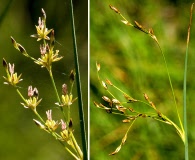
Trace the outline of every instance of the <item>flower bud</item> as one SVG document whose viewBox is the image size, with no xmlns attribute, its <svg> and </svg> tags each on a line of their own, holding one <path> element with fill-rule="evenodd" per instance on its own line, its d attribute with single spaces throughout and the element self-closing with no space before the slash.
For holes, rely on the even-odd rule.
<svg viewBox="0 0 195 160">
<path fill-rule="evenodd" d="M 69 77 L 71 83 L 73 83 L 75 79 L 75 76 L 76 74 L 74 70 L 71 70 Z"/>
</svg>

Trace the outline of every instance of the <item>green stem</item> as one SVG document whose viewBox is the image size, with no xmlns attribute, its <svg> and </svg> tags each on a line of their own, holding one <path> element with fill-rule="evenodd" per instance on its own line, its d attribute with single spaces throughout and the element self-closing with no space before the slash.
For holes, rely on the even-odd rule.
<svg viewBox="0 0 195 160">
<path fill-rule="evenodd" d="M 50 68 L 49 73 L 50 77 L 52 82 L 52 84 L 54 88 L 57 99 L 59 103 L 61 102 L 57 89 L 55 83 L 51 69 Z"/>
<path fill-rule="evenodd" d="M 26 100 L 17 88 L 16 90 L 17 92 L 24 102 L 26 101 Z"/>
<path fill-rule="evenodd" d="M 187 76 L 187 72 L 188 56 L 188 51 L 190 36 L 190 31 L 192 20 L 192 14 L 194 2 L 191 6 L 190 16 L 190 20 L 188 30 L 187 41 L 186 52 L 185 59 L 184 74 L 183 92 L 183 113 L 184 123 L 185 139 L 185 160 L 188 160 L 189 159 L 188 152 L 188 138 L 187 123 L 187 111 L 186 96 L 187 95 L 186 90 Z"/>
<path fill-rule="evenodd" d="M 174 100 L 175 106 L 177 113 L 177 114 L 179 121 L 182 131 L 184 131 L 183 126 L 179 113 L 177 104 L 175 95 L 172 83 L 170 76 L 170 75 L 166 61 L 165 55 L 164 54 L 162 50 L 161 51 L 161 52 L 163 56 L 164 61 L 166 68 L 169 81 L 172 93 L 173 98 Z"/>
<path fill-rule="evenodd" d="M 74 136 L 72 132 L 71 131 L 71 136 L 74 147 L 74 148 L 79 156 L 81 160 L 82 158 L 83 160 L 83 154 Z"/>
<path fill-rule="evenodd" d="M 184 75 L 183 91 L 183 116 L 184 122 L 185 138 L 185 145 L 184 143 L 185 147 L 185 160 L 188 160 L 188 139 L 187 124 L 187 111 L 186 96 L 186 89 L 187 73 L 187 69 L 188 53 L 188 46 L 187 46 L 185 58 L 185 62 Z"/>
<path fill-rule="evenodd" d="M 52 83 L 56 96 L 59 103 L 60 104 L 61 104 L 61 101 L 57 90 L 53 76 L 52 71 L 50 68 L 49 71 L 48 69 L 49 73 Z M 66 122 L 66 118 L 63 107 L 61 105 L 60 108 L 60 109 L 63 114 L 64 118 L 64 119 Z"/>
<path fill-rule="evenodd" d="M 70 149 L 66 147 L 65 148 L 76 160 L 80 160 L 76 155 L 71 152 L 73 151 L 70 151 Z"/>
<path fill-rule="evenodd" d="M 70 0 L 70 5 L 71 17 L 72 27 L 73 41 L 75 61 L 76 73 L 77 92 L 78 96 L 79 111 L 80 121 L 81 134 L 82 138 L 83 155 L 84 160 L 87 160 L 87 145 L 85 129 L 84 118 L 83 106 L 82 95 L 81 87 L 80 78 L 79 63 L 78 58 L 77 46 L 75 30 L 74 18 L 73 5 L 72 0 Z"/>
</svg>

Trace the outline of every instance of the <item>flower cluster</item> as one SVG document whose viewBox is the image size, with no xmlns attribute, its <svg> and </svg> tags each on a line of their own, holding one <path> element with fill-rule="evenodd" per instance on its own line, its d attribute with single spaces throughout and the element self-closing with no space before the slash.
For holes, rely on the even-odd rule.
<svg viewBox="0 0 195 160">
<path fill-rule="evenodd" d="M 46 110 L 47 120 L 45 124 L 47 127 L 53 131 L 55 131 L 57 128 L 59 124 L 58 121 L 56 121 L 52 120 L 52 110 L 48 110 L 47 112 Z"/>
<path fill-rule="evenodd" d="M 78 98 L 74 98 L 73 100 L 73 96 L 72 93 L 68 93 L 67 86 L 68 85 L 64 84 L 62 86 L 62 93 L 63 93 L 61 97 L 61 103 L 57 102 L 55 104 L 59 106 L 68 106 L 72 105 L 72 103 Z"/>
<path fill-rule="evenodd" d="M 22 97 L 24 101 L 24 103 L 20 103 L 26 108 L 29 108 L 33 110 L 35 113 L 36 111 L 36 107 L 38 106 L 42 99 L 38 99 L 38 92 L 37 88 L 34 88 L 33 90 L 32 86 L 29 86 L 28 89 L 28 97 L 29 97 L 28 99 L 24 99 L 22 95 Z"/>
<path fill-rule="evenodd" d="M 42 12 L 43 16 L 41 17 L 39 17 L 38 22 L 38 26 L 35 26 L 37 31 L 37 34 L 34 34 L 30 36 L 38 39 L 36 40 L 39 41 L 43 39 L 47 40 L 51 40 L 50 39 L 48 36 L 48 35 L 52 30 L 53 29 L 48 30 L 46 26 L 46 14 L 44 10 L 42 8 Z"/>
<path fill-rule="evenodd" d="M 51 67 L 52 63 L 58 61 L 64 57 L 58 55 L 59 51 L 59 50 L 54 51 L 52 46 L 51 48 L 47 43 L 46 45 L 44 44 L 41 46 L 40 44 L 40 48 L 41 58 L 38 58 L 38 60 L 35 60 L 35 63 L 39 65 L 41 65 L 41 67 L 46 67 L 49 72 L 51 69 Z"/>
<path fill-rule="evenodd" d="M 51 69 L 51 64 L 54 62 L 58 61 L 64 57 L 58 55 L 59 51 L 59 50 L 54 51 L 53 49 L 54 49 L 55 38 L 54 37 L 54 31 L 55 30 L 51 29 L 48 30 L 46 26 L 46 14 L 44 10 L 42 8 L 42 12 L 43 16 L 38 18 L 38 26 L 35 26 L 37 31 L 37 34 L 30 35 L 32 36 L 31 37 L 37 38 L 37 41 L 43 40 L 43 45 L 40 45 L 41 58 L 38 58 L 38 60 L 35 60 L 35 64 L 36 63 L 42 66 L 42 67 L 46 67 L 49 72 Z M 49 46 L 47 42 L 46 44 L 46 40 L 50 40 L 50 44 Z M 49 36 L 50 32 L 51 34 L 49 38 Z"/>
<path fill-rule="evenodd" d="M 51 132 L 55 134 L 56 138 L 60 140 L 61 141 L 65 141 L 70 145 L 72 145 L 71 136 L 71 132 L 73 131 L 72 128 L 72 120 L 70 120 L 68 126 L 67 126 L 65 122 L 61 119 L 61 122 L 56 121 L 52 119 L 52 110 L 48 110 L 47 112 L 46 110 L 47 119 L 45 123 L 43 120 L 42 120 L 44 124 L 43 124 L 39 121 L 35 119 L 33 119 L 36 125 L 40 128 L 44 130 L 49 133 L 51 133 Z M 60 135 L 55 132 L 58 127 L 61 123 L 61 128 Z"/>
<path fill-rule="evenodd" d="M 38 26 L 35 26 L 37 31 L 37 34 L 30 35 L 32 36 L 30 37 L 37 38 L 37 41 L 43 41 L 43 44 L 40 44 L 40 53 L 41 57 L 37 59 L 36 59 L 32 57 L 28 54 L 23 46 L 15 41 L 13 37 L 11 37 L 11 40 L 14 47 L 18 50 L 25 56 L 32 59 L 34 62 L 42 67 L 45 67 L 50 73 L 52 68 L 52 63 L 61 60 L 63 57 L 58 54 L 59 52 L 59 50 L 54 50 L 55 39 L 54 34 L 54 30 L 52 29 L 47 30 L 49 29 L 46 26 L 46 14 L 44 10 L 42 8 L 42 17 L 39 17 L 38 22 Z M 48 44 L 47 41 L 50 41 Z"/>
<path fill-rule="evenodd" d="M 13 63 L 11 66 L 10 62 L 8 65 L 5 59 L 3 59 L 3 65 L 7 74 L 7 77 L 3 77 L 5 76 L 2 77 L 7 81 L 3 83 L 5 84 L 9 84 L 15 86 L 17 85 L 15 84 L 17 84 L 21 81 L 23 80 L 21 79 L 20 79 L 22 74 L 21 73 L 18 77 L 17 72 L 14 72 L 14 67 L 15 67 Z"/>
</svg>

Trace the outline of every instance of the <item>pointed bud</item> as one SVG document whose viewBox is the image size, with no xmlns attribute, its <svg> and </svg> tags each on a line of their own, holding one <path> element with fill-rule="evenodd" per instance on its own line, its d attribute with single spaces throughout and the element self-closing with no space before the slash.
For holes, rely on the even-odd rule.
<svg viewBox="0 0 195 160">
<path fill-rule="evenodd" d="M 7 71 L 8 69 L 8 65 L 5 59 L 3 57 L 3 66 Z"/>
<path fill-rule="evenodd" d="M 53 48 L 55 43 L 54 30 L 51 31 L 50 40 L 50 47 Z"/>
<path fill-rule="evenodd" d="M 97 61 L 96 63 L 96 67 L 97 71 L 100 71 L 100 65 Z"/>
<path fill-rule="evenodd" d="M 75 79 L 75 76 L 76 74 L 74 70 L 71 70 L 69 77 L 71 83 L 73 83 Z"/>
<path fill-rule="evenodd" d="M 118 9 L 111 5 L 109 5 L 110 8 L 117 13 L 120 14 L 120 11 Z"/>
<path fill-rule="evenodd" d="M 18 44 L 19 51 L 23 54 L 26 54 L 26 51 L 22 45 Z"/>
<path fill-rule="evenodd" d="M 149 98 L 147 94 L 145 92 L 144 94 L 144 98 L 148 101 L 149 101 Z"/>
<path fill-rule="evenodd" d="M 34 96 L 37 97 L 38 97 L 39 93 L 37 88 L 34 88 Z"/>
<path fill-rule="evenodd" d="M 70 131 L 74 130 L 73 129 L 73 124 L 72 119 L 70 119 L 69 124 L 68 126 Z"/>
<path fill-rule="evenodd" d="M 124 97 L 130 102 L 137 102 L 137 100 L 133 98 L 126 94 L 124 94 Z"/>
<path fill-rule="evenodd" d="M 135 25 L 134 27 L 142 30 L 144 28 L 136 21 L 134 21 Z"/>
<path fill-rule="evenodd" d="M 114 155 L 120 151 L 121 147 L 121 145 L 117 147 L 115 151 L 109 154 L 110 155 Z"/>
<path fill-rule="evenodd" d="M 37 126 L 41 129 L 45 129 L 45 126 L 42 124 L 40 124 L 42 123 L 34 119 L 33 120 Z"/>
<path fill-rule="evenodd" d="M 112 102 L 108 97 L 104 96 L 103 95 L 102 99 L 107 102 L 111 103 Z"/>
<path fill-rule="evenodd" d="M 103 87 L 107 90 L 108 88 L 105 82 L 103 80 L 102 83 Z"/>
<path fill-rule="evenodd" d="M 11 37 L 11 40 L 14 47 L 15 48 L 20 51 L 23 55 L 28 57 L 29 56 L 24 47 L 15 41 L 13 37 Z"/>
<path fill-rule="evenodd" d="M 17 43 L 14 39 L 15 38 L 11 37 L 11 41 L 14 47 L 18 50 L 19 50 Z"/>
<path fill-rule="evenodd" d="M 110 80 L 106 79 L 106 83 L 109 85 L 113 86 L 113 85 Z"/>
<path fill-rule="evenodd" d="M 120 101 L 116 99 L 112 99 L 113 104 L 120 104 Z"/>
</svg>

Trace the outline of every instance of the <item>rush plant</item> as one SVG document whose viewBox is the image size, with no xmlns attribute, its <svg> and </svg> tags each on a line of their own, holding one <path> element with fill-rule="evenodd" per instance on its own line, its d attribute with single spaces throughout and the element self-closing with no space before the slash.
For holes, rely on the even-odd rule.
<svg viewBox="0 0 195 160">
<path fill-rule="evenodd" d="M 131 128 L 136 121 L 141 118 L 151 118 L 160 122 L 162 122 L 173 127 L 183 142 L 185 149 L 185 160 L 188 160 L 188 145 L 187 122 L 187 117 L 186 94 L 186 89 L 187 69 L 188 47 L 189 46 L 190 34 L 192 19 L 193 3 L 190 11 L 190 18 L 188 30 L 187 35 L 187 42 L 184 72 L 183 91 L 183 122 L 178 110 L 178 106 L 170 75 L 165 56 L 156 36 L 154 33 L 153 29 L 146 29 L 140 24 L 136 21 L 133 23 L 129 22 L 115 6 L 109 5 L 110 9 L 112 10 L 122 18 L 121 22 L 127 26 L 132 27 L 142 32 L 151 37 L 158 46 L 161 54 L 163 58 L 171 90 L 177 116 L 179 124 L 173 121 L 167 116 L 158 109 L 158 104 L 156 104 L 152 101 L 147 93 L 143 93 L 144 100 L 133 97 L 126 92 L 122 90 L 109 80 L 109 78 L 102 78 L 100 72 L 101 68 L 100 63 L 96 62 L 96 66 L 98 79 L 101 85 L 105 90 L 107 92 L 106 96 L 102 96 L 104 103 L 98 103 L 94 100 L 94 105 L 98 108 L 105 110 L 108 113 L 113 114 L 120 115 L 124 118 L 122 122 L 125 123 L 129 123 L 129 126 L 126 131 L 118 147 L 112 152 L 108 155 L 113 155 L 117 154 L 125 143 L 127 139 L 128 134 Z M 148 108 L 146 112 L 138 108 L 142 107 Z M 134 105 L 139 106 L 139 107 L 134 107 Z"/>
<path fill-rule="evenodd" d="M 14 47 L 24 56 L 30 60 L 34 61 L 35 65 L 39 65 L 41 68 L 45 68 L 49 74 L 53 88 L 54 94 L 52 94 L 56 96 L 56 100 L 53 104 L 53 108 L 50 108 L 45 112 L 47 119 L 43 118 L 45 115 L 40 115 L 39 111 L 39 105 L 44 99 L 40 98 L 41 96 L 37 88 L 29 84 L 27 92 L 27 98 L 20 90 L 20 84 L 22 80 L 22 74 L 18 74 L 15 69 L 15 65 L 7 62 L 3 57 L 3 66 L 6 72 L 6 76 L 3 76 L 4 80 L 5 80 L 4 84 L 10 85 L 15 88 L 17 93 L 21 98 L 21 105 L 26 108 L 32 110 L 36 117 L 33 121 L 42 130 L 48 133 L 54 137 L 63 147 L 67 151 L 71 154 L 74 159 L 79 160 L 87 159 L 87 150 L 85 134 L 84 119 L 82 101 L 81 89 L 80 84 L 78 62 L 76 41 L 76 37 L 74 29 L 74 21 L 72 1 L 71 2 L 71 14 L 73 34 L 75 52 L 75 59 L 76 69 L 71 70 L 69 76 L 70 84 L 62 84 L 62 90 L 59 92 L 57 89 L 53 74 L 52 67 L 53 63 L 61 60 L 64 58 L 59 54 L 59 50 L 55 49 L 55 38 L 53 29 L 48 29 L 46 25 L 46 15 L 45 10 L 41 9 L 42 16 L 38 20 L 38 25 L 35 26 L 36 30 L 36 34 L 31 35 L 31 37 L 35 38 L 40 45 L 40 57 L 37 59 L 31 56 L 22 45 L 17 42 L 12 36 L 11 41 Z M 71 115 L 71 110 L 72 104 L 76 102 L 78 98 L 79 102 L 80 120 L 81 129 L 82 144 L 82 150 L 79 145 L 74 135 L 74 133 L 79 131 L 74 130 L 74 121 Z M 54 108 L 58 108 L 61 112 L 61 119 L 57 120 L 52 116 L 53 109 Z M 73 88 L 76 80 L 78 91 L 78 97 L 73 96 Z"/>
</svg>

